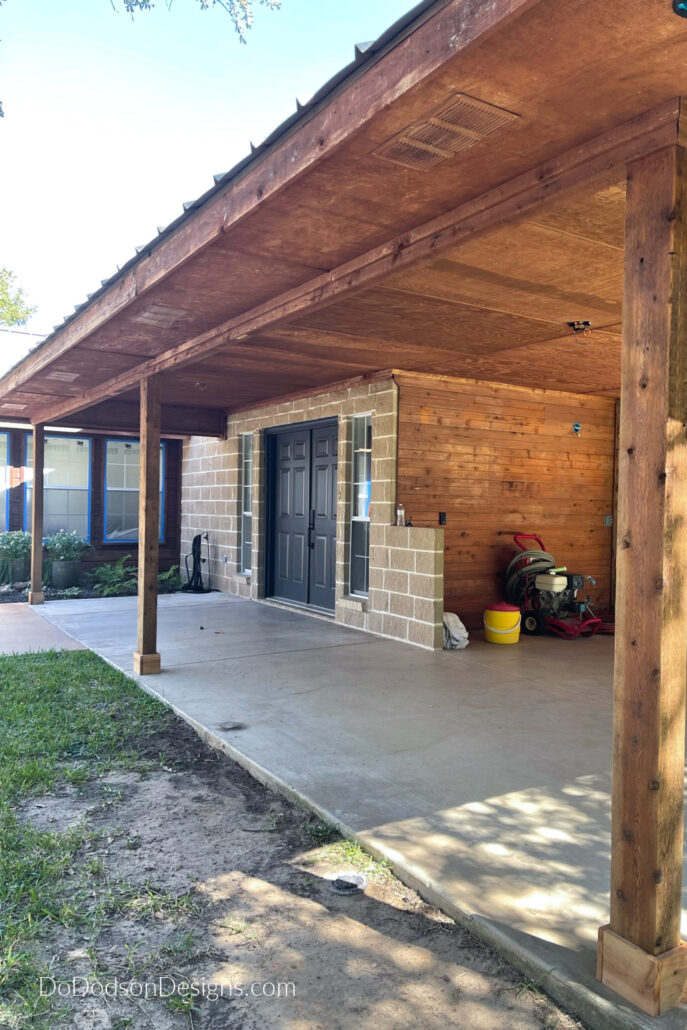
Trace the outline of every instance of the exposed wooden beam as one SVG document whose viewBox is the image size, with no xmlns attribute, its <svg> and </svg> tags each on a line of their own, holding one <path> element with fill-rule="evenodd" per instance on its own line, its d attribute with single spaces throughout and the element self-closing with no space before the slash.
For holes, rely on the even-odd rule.
<svg viewBox="0 0 687 1030">
<path fill-rule="evenodd" d="M 43 523 L 44 501 L 44 425 L 35 425 L 33 429 L 33 479 L 31 521 L 31 577 L 27 603 L 35 605 L 44 603 L 43 580 Z"/>
<path fill-rule="evenodd" d="M 618 480 L 618 527 L 610 928 L 601 928 L 598 973 L 603 982 L 654 1016 L 687 999 L 687 947 L 680 938 L 682 899 L 687 611 L 687 255 L 687 151 L 675 145 L 631 163 L 628 170 L 623 338 Z"/>
<path fill-rule="evenodd" d="M 489 229 L 499 223 L 520 218 L 545 204 L 550 198 L 568 190 L 585 187 L 591 180 L 613 182 L 628 161 L 676 142 L 678 132 L 679 102 L 675 99 L 604 134 L 570 149 L 508 182 L 336 268 L 274 298 L 170 350 L 83 394 L 37 412 L 34 417 L 43 421 L 56 419 L 129 389 L 142 378 L 203 358 L 235 339 L 242 340 L 250 334 L 303 315 L 377 282 L 399 270 Z"/>
<path fill-rule="evenodd" d="M 219 438 L 226 438 L 226 411 L 217 409 L 168 405 L 161 405 L 161 435 L 182 436 L 192 435 Z M 61 423 L 66 426 L 77 426 L 85 431 L 130 432 L 138 434 L 140 422 L 140 409 L 137 403 L 120 400 L 108 400 L 81 412 L 76 416 L 67 416 Z"/>
<path fill-rule="evenodd" d="M 15 388 L 65 352 L 236 225 L 251 212 L 290 185 L 373 119 L 377 114 L 420 83 L 460 52 L 482 42 L 496 30 L 503 31 L 507 24 L 538 4 L 538 0 L 453 0 L 391 48 L 394 54 L 385 61 L 386 51 L 367 69 L 334 91 L 313 112 L 278 139 L 174 231 L 169 238 L 144 251 L 134 265 L 117 276 L 110 287 L 65 326 L 3 383 L 3 393 Z"/>
<path fill-rule="evenodd" d="M 160 477 L 160 422 L 161 414 L 159 377 L 149 377 L 140 382 L 140 453 L 138 553 L 138 632 L 137 649 L 134 655 L 134 672 L 140 675 L 160 673 L 160 655 L 157 651 L 157 594 L 159 559 Z"/>
</svg>

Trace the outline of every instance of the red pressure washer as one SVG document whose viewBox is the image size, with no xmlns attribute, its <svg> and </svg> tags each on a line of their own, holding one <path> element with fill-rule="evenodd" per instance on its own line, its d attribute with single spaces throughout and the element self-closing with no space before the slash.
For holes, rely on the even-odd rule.
<svg viewBox="0 0 687 1030">
<path fill-rule="evenodd" d="M 519 551 L 514 554 L 506 574 L 506 598 L 512 604 L 520 607 L 522 614 L 522 629 L 525 634 L 535 635 L 549 631 L 565 639 L 594 636 L 602 627 L 602 620 L 594 614 L 589 597 L 582 601 L 577 601 L 577 593 L 588 583 L 595 585 L 593 577 L 567 573 L 567 567 L 558 567 L 553 556 L 547 552 L 541 538 L 533 534 L 516 534 L 513 538 Z M 533 541 L 538 545 L 536 549 L 529 547 L 526 541 Z"/>
</svg>

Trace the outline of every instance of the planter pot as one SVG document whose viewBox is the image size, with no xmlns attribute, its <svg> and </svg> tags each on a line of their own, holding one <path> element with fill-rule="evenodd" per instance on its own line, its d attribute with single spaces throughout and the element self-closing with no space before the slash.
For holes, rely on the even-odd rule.
<svg viewBox="0 0 687 1030">
<path fill-rule="evenodd" d="M 54 560 L 52 563 L 52 574 L 51 585 L 54 589 L 61 590 L 67 589 L 78 585 L 81 572 L 81 560 L 62 561 Z"/>
<path fill-rule="evenodd" d="M 13 582 L 24 582 L 30 578 L 30 559 L 28 558 L 13 559 L 12 572 Z"/>
<path fill-rule="evenodd" d="M 10 559 L 4 558 L 0 560 L 0 582 L 6 583 L 25 582 L 29 579 L 30 573 L 30 560 L 24 558 Z"/>
</svg>

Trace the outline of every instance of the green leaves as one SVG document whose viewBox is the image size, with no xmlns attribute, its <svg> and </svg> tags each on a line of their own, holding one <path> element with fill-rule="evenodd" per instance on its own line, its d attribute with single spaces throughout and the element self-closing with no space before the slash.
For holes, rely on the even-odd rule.
<svg viewBox="0 0 687 1030">
<path fill-rule="evenodd" d="M 0 270 L 0 325 L 9 326 L 24 325 L 35 310 L 34 306 L 28 304 L 24 291 L 20 288 L 14 286 L 15 274 L 3 266 Z"/>
</svg>

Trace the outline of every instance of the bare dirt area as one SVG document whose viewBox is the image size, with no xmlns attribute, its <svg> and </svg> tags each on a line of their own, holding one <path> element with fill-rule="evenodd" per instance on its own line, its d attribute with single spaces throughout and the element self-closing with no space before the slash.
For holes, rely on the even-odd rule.
<svg viewBox="0 0 687 1030">
<path fill-rule="evenodd" d="M 86 879 L 74 873 L 74 890 L 86 895 L 98 917 L 71 925 L 41 944 L 41 957 L 51 970 L 43 989 L 53 991 L 55 1026 L 86 1030 L 132 1027 L 258 1030 L 439 1030 L 451 1026 L 473 1030 L 514 1030 L 582 1028 L 495 954 L 397 880 L 389 871 L 287 800 L 263 787 L 232 761 L 207 747 L 182 721 L 174 720 L 145 746 L 161 760 L 152 772 L 114 772 L 43 795 L 22 805 L 21 818 L 44 830 L 78 826 L 88 831 L 78 859 Z M 368 886 L 361 894 L 335 894 L 332 880 L 352 871 L 363 872 Z"/>
</svg>

